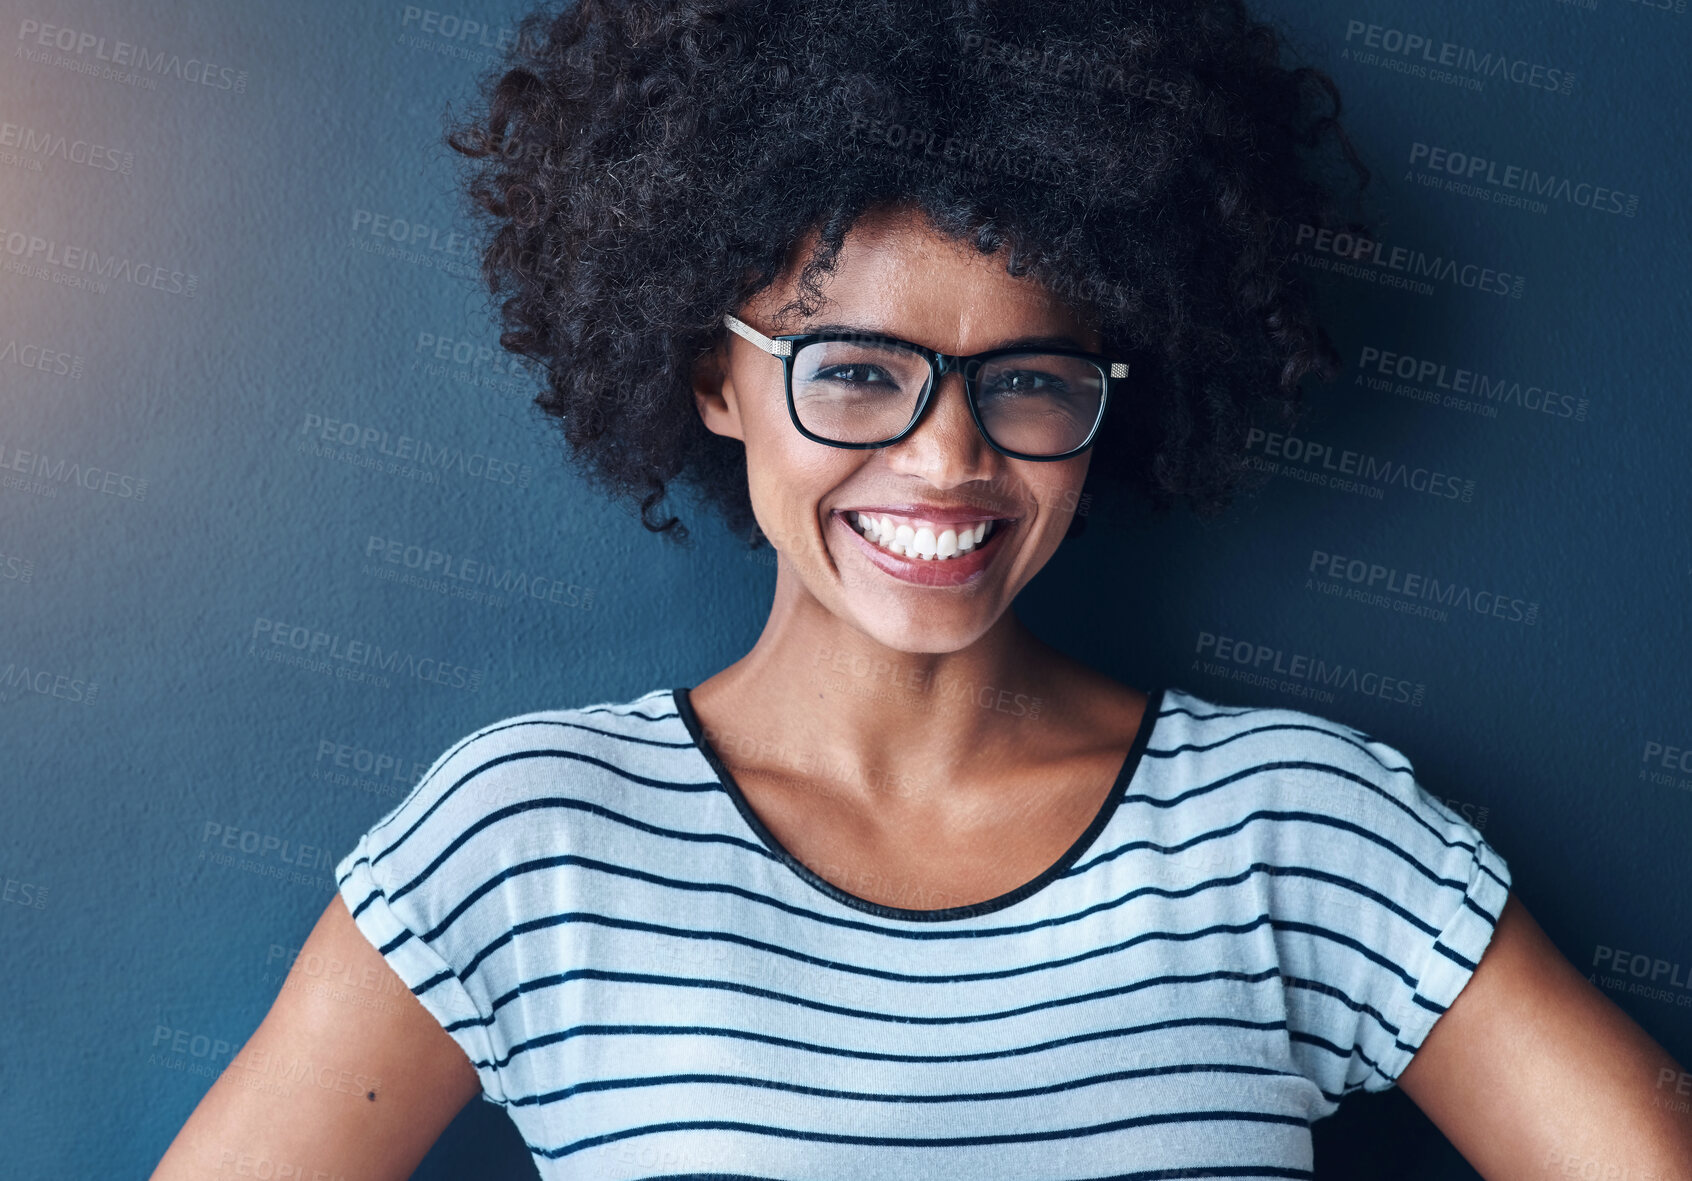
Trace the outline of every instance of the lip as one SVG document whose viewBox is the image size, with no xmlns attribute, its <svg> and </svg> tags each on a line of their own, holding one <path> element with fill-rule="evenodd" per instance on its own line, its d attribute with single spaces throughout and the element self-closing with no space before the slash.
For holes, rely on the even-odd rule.
<svg viewBox="0 0 1692 1181">
<path fill-rule="evenodd" d="M 999 520 L 999 524 L 983 543 L 965 555 L 943 560 L 908 559 L 882 548 L 858 532 L 845 518 L 845 511 L 881 511 L 867 506 L 861 510 L 833 510 L 830 517 L 876 567 L 891 576 L 912 585 L 942 589 L 957 588 L 982 576 L 995 557 L 1000 546 L 1000 538 L 1015 526 L 1015 519 L 959 515 L 954 520 Z M 918 515 L 911 505 L 897 510 L 888 505 L 886 511 Z M 963 510 L 946 510 L 961 514 Z"/>
</svg>

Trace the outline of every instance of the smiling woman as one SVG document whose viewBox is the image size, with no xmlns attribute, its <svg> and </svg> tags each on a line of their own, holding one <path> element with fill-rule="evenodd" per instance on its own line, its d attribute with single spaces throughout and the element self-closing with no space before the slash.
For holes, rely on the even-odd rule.
<svg viewBox="0 0 1692 1181">
<path fill-rule="evenodd" d="M 483 262 L 514 352 L 542 363 L 542 405 L 607 491 L 638 498 L 646 527 L 680 541 L 685 528 L 656 512 L 671 481 L 686 480 L 777 561 L 767 624 L 750 652 L 697 685 L 502 718 L 457 741 L 338 864 L 339 893 L 304 949 L 405 987 L 417 1005 L 358 1022 L 324 1002 L 284 994 L 254 1040 L 266 1053 L 346 1061 L 393 1081 L 361 1116 L 303 1099 L 266 1108 L 220 1079 L 155 1176 L 212 1176 L 219 1143 L 298 1152 L 364 1177 L 404 1177 L 452 1113 L 477 1092 L 508 1110 L 543 1176 L 565 1178 L 1125 1178 L 1314 1176 L 1311 1125 L 1354 1093 L 1402 1086 L 1488 1179 L 1540 1176 L 1548 1159 L 1600 1159 L 1664 1178 L 1692 1158 L 1692 1133 L 1650 1098 L 1651 1081 L 1679 1067 L 1563 960 L 1511 893 L 1511 869 L 1475 828 L 1422 788 L 1405 753 L 1364 731 L 1303 711 L 1212 702 L 1175 686 L 1129 687 L 1040 641 L 1015 613 L 1016 598 L 1073 532 L 1091 472 L 1208 513 L 1245 485 L 1245 431 L 1260 413 L 1290 422 L 1303 377 L 1332 369 L 1333 352 L 1286 268 L 1299 227 L 1331 227 L 1337 198 L 1307 176 L 1305 151 L 1339 136 L 1327 79 L 1279 64 L 1276 36 L 1227 0 L 1021 7 L 971 3 L 645 5 L 583 0 L 557 17 L 536 15 L 457 146 L 480 163 L 468 186 L 493 223 Z"/>
</svg>

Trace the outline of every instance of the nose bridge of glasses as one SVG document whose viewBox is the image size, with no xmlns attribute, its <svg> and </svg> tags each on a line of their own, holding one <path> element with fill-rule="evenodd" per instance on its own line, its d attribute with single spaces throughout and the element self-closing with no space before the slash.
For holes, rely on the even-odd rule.
<svg viewBox="0 0 1692 1181">
<path fill-rule="evenodd" d="M 966 442 L 979 446 L 990 446 L 980 429 L 969 407 L 965 374 L 958 365 L 939 360 L 934 367 L 934 388 L 930 391 L 927 405 L 922 412 L 913 434 L 923 433 L 926 438 L 934 438 L 937 427 L 936 419 L 951 423 L 949 429 Z"/>
<path fill-rule="evenodd" d="M 934 368 L 939 377 L 943 378 L 955 373 L 960 374 L 966 383 L 973 381 L 982 364 L 978 358 L 971 356 L 961 356 L 939 353 L 935 357 Z"/>
</svg>

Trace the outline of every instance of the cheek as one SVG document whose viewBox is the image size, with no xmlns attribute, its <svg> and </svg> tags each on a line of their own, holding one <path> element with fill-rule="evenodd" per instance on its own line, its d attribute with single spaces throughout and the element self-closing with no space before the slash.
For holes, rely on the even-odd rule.
<svg viewBox="0 0 1692 1181">
<path fill-rule="evenodd" d="M 815 444 L 799 435 L 784 417 L 772 424 L 761 423 L 747 432 L 746 449 L 749 494 L 761 531 L 778 549 L 797 554 L 819 544 L 826 524 L 821 505 L 831 490 L 840 485 L 861 462 L 860 453 Z"/>
<path fill-rule="evenodd" d="M 1071 517 L 1082 505 L 1082 489 L 1091 461 L 1091 453 L 1085 453 L 1074 459 L 1052 464 L 1024 464 L 1020 474 L 1029 500 L 1037 503 L 1041 529 L 1061 534 Z"/>
</svg>

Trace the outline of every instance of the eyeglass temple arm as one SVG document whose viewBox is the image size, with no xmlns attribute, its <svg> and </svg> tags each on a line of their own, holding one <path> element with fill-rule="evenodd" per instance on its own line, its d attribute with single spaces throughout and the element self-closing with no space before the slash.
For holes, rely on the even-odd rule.
<svg viewBox="0 0 1692 1181">
<path fill-rule="evenodd" d="M 731 314 L 725 314 L 723 323 L 732 331 L 764 351 L 776 356 L 792 356 L 792 342 L 774 340 L 760 333 Z"/>
</svg>

